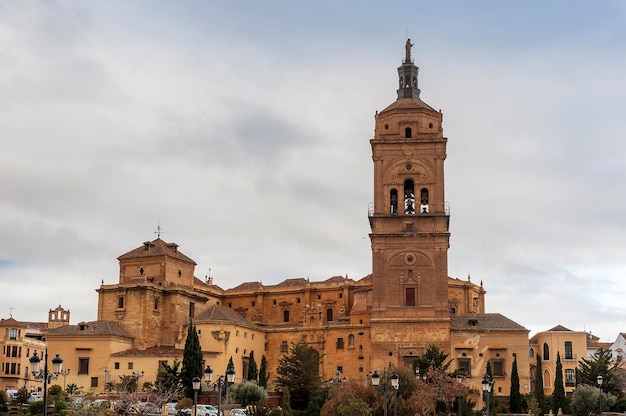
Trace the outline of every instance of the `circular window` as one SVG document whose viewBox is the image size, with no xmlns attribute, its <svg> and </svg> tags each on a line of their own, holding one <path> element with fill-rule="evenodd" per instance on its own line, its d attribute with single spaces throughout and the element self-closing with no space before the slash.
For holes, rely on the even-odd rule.
<svg viewBox="0 0 626 416">
<path fill-rule="evenodd" d="M 405 170 L 409 171 L 412 170 L 412 164 L 410 163 L 406 163 L 405 168 Z"/>
<path fill-rule="evenodd" d="M 406 253 L 404 256 L 404 260 L 405 264 L 410 265 L 414 265 L 416 262 L 416 255 L 413 253 Z"/>
</svg>

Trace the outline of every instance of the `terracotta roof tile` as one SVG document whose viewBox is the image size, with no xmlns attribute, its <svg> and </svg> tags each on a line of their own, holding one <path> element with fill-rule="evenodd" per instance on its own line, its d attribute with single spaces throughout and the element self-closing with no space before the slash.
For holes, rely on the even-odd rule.
<svg viewBox="0 0 626 416">
<path fill-rule="evenodd" d="M 184 354 L 184 350 L 176 348 L 172 346 L 157 346 L 153 347 L 147 348 L 145 350 L 131 349 L 126 350 L 112 354 L 110 355 L 113 357 L 162 357 L 181 356 Z"/>
<path fill-rule="evenodd" d="M 133 258 L 151 257 L 160 256 L 167 256 L 181 260 L 196 265 L 195 261 L 194 261 L 182 253 L 178 251 L 178 245 L 174 243 L 167 243 L 159 238 L 150 242 L 146 242 L 141 246 L 118 257 L 118 260 Z"/>
<path fill-rule="evenodd" d="M 111 321 L 93 321 L 91 322 L 82 322 L 76 325 L 69 325 L 49 330 L 47 335 L 77 335 L 81 336 L 100 335 L 110 335 L 131 338 L 131 339 L 135 337 L 116 323 Z"/>
<path fill-rule="evenodd" d="M 280 283 L 274 286 L 275 287 L 294 287 L 305 286 L 309 284 L 309 280 L 302 278 L 294 278 L 290 279 L 287 279 Z"/>
<path fill-rule="evenodd" d="M 474 330 L 478 331 L 501 330 L 523 330 L 528 331 L 524 327 L 504 316 L 498 313 L 491 313 L 487 314 L 469 314 L 455 315 L 451 317 L 451 328 L 454 330 Z"/>
<path fill-rule="evenodd" d="M 209 321 L 220 321 L 224 322 L 233 323 L 241 326 L 256 327 L 258 326 L 247 320 L 237 312 L 230 308 L 219 305 L 213 305 L 207 310 L 194 318 L 194 322 Z"/>
</svg>

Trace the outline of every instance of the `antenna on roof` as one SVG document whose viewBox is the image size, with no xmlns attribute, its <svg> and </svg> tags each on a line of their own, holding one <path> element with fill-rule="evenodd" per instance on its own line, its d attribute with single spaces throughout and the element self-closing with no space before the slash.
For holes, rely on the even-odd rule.
<svg viewBox="0 0 626 416">
<path fill-rule="evenodd" d="M 11 307 L 9 309 L 9 317 L 12 318 L 12 310 L 15 308 Z"/>
<path fill-rule="evenodd" d="M 162 232 L 162 230 L 160 226 L 160 220 L 158 220 L 158 223 L 157 228 L 155 232 L 156 235 L 157 233 L 157 238 L 160 238 L 160 236 Z"/>
</svg>

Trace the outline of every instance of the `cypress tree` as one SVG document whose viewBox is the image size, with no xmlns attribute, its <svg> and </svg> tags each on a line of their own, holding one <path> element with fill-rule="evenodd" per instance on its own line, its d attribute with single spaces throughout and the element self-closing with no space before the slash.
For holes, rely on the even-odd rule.
<svg viewBox="0 0 626 416">
<path fill-rule="evenodd" d="M 553 413 L 557 415 L 559 409 L 563 410 L 565 407 L 565 395 L 563 379 L 563 374 L 562 365 L 559 352 L 557 352 L 556 369 L 554 389 L 552 394 L 553 402 Z"/>
<path fill-rule="evenodd" d="M 202 377 L 203 373 L 202 362 L 203 356 L 195 326 L 191 321 L 188 328 L 188 332 L 184 348 L 181 375 L 182 382 L 185 396 L 192 398 L 194 394 L 192 382 L 193 378 L 198 377 Z"/>
<path fill-rule="evenodd" d="M 510 413 L 522 413 L 522 398 L 520 392 L 520 385 L 517 364 L 516 356 L 514 356 L 514 360 L 512 365 L 511 376 L 510 399 Z"/>
<path fill-rule="evenodd" d="M 267 383 L 269 378 L 269 374 L 267 372 L 267 363 L 265 355 L 263 355 L 261 360 L 259 372 L 259 378 L 258 382 L 260 386 L 267 388 Z"/>
<path fill-rule="evenodd" d="M 252 351 L 250 352 L 249 361 L 248 372 L 247 376 L 247 380 L 252 380 L 257 381 L 258 371 L 254 356 L 254 352 Z"/>
<path fill-rule="evenodd" d="M 537 365 L 536 369 L 535 388 L 534 394 L 537 401 L 538 405 L 544 415 L 545 411 L 544 406 L 545 402 L 545 398 L 543 384 L 544 386 L 543 379 L 542 360 L 540 355 L 537 353 L 536 357 Z"/>
</svg>

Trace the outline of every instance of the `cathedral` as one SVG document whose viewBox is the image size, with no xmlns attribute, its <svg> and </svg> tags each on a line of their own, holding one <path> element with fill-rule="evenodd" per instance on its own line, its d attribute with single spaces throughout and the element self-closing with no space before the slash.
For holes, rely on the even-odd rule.
<svg viewBox="0 0 626 416">
<path fill-rule="evenodd" d="M 245 379 L 251 353 L 257 363 L 265 355 L 270 375 L 270 390 L 279 359 L 288 352 L 292 343 L 307 343 L 320 354 L 319 374 L 323 381 L 339 377 L 369 384 L 372 372 L 408 366 L 432 344 L 447 353 L 451 362 L 450 370 L 462 370 L 466 385 L 477 392 L 489 362 L 497 385 L 494 393 L 504 403 L 508 400 L 512 362 L 517 358 L 521 394 L 530 393 L 528 330 L 498 313 L 485 313 L 485 290 L 481 284 L 448 276 L 449 214 L 445 197 L 444 169 L 448 141 L 443 132 L 443 114 L 421 100 L 418 85 L 418 68 L 412 59 L 410 39 L 397 74 L 398 84 L 396 100 L 375 115 L 374 136 L 370 140 L 374 168 L 373 203 L 369 211 L 372 269 L 371 274 L 356 280 L 337 275 L 317 282 L 302 278 L 289 279 L 273 286 L 249 281 L 227 290 L 195 276 L 195 262 L 180 251 L 178 245 L 160 239 L 146 242 L 119 257 L 119 282 L 98 287 L 97 321 L 69 325 L 69 319 L 54 324 L 54 316 L 68 312 L 59 307 L 51 312 L 45 340 L 51 353 L 60 354 L 71 371 L 66 380 L 94 393 L 102 392 L 106 383 L 134 373 L 142 378 L 140 382 L 153 381 L 160 366 L 181 359 L 189 322 L 196 326 L 205 362 L 218 372 L 224 371 L 231 356 L 235 365 L 236 383 Z"/>
</svg>

